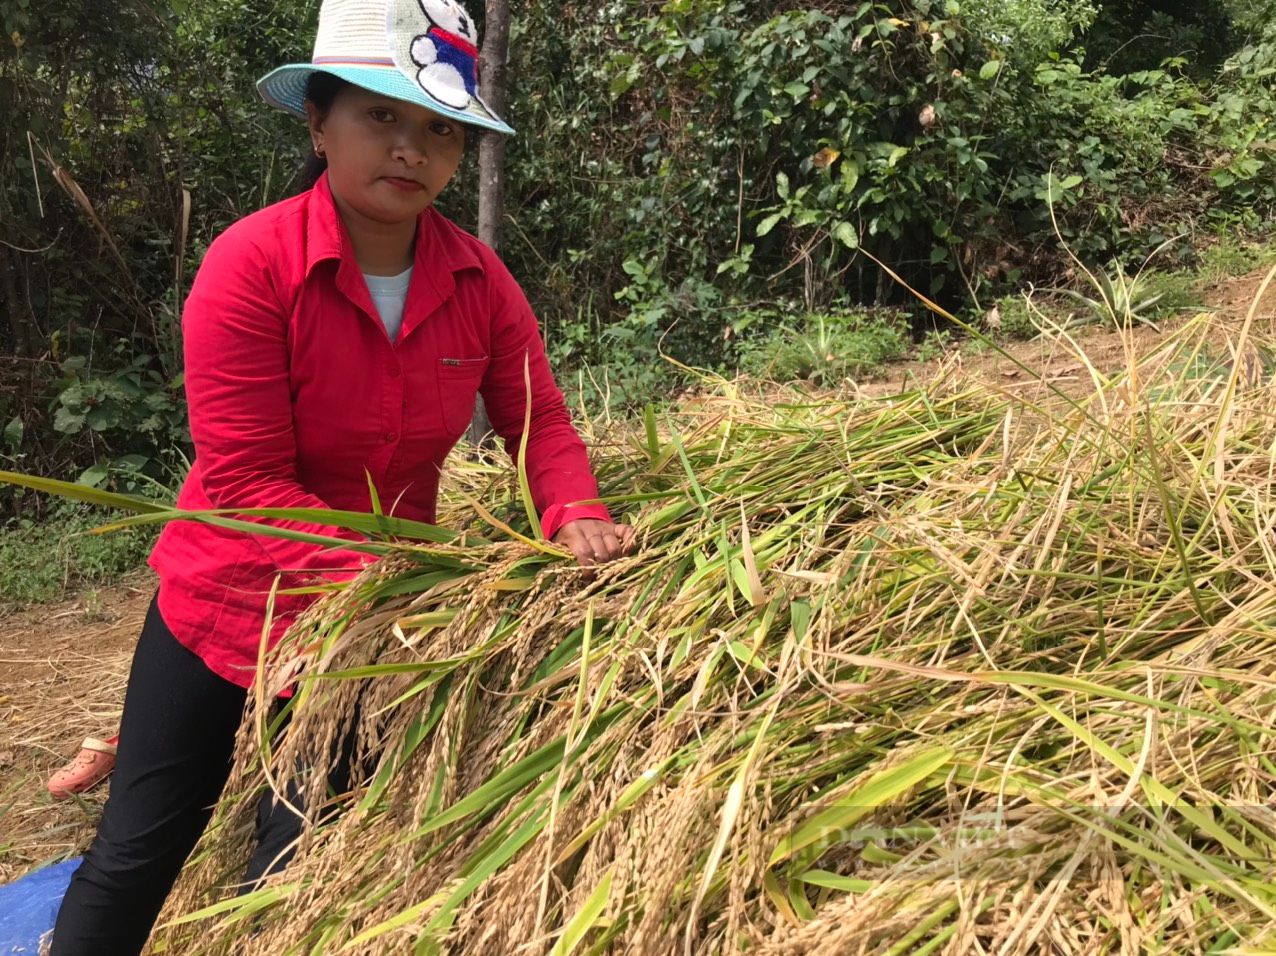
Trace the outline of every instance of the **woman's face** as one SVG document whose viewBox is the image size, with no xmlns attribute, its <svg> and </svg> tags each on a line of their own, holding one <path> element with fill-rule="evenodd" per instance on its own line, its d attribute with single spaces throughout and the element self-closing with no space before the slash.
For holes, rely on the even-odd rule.
<svg viewBox="0 0 1276 956">
<path fill-rule="evenodd" d="M 454 175 L 463 154 L 464 124 L 414 104 L 391 98 L 351 85 L 340 90 L 326 115 L 321 115 L 311 102 L 306 103 L 309 127 L 316 150 L 327 157 L 329 182 L 339 207 L 386 226 L 414 219 L 431 205 Z"/>
</svg>

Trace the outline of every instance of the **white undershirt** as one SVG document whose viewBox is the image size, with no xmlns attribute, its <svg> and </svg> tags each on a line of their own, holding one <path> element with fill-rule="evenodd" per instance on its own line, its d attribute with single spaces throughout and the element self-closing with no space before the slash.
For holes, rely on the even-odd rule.
<svg viewBox="0 0 1276 956">
<path fill-rule="evenodd" d="M 413 270 L 410 266 L 406 271 L 394 276 L 377 276 L 364 274 L 364 278 L 380 317 L 392 343 L 396 340 L 401 329 L 403 312 Z"/>
</svg>

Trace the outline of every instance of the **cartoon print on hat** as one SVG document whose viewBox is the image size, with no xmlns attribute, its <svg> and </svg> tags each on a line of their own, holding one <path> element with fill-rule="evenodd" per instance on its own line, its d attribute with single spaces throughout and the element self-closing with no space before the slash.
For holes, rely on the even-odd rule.
<svg viewBox="0 0 1276 956">
<path fill-rule="evenodd" d="M 477 30 L 472 18 L 456 0 L 322 0 L 312 62 L 280 66 L 257 82 L 259 91 L 270 104 L 305 119 L 305 92 L 310 75 L 320 70 L 374 92 L 412 102 L 465 123 L 503 133 L 513 132 L 489 107 L 479 93 Z"/>
<path fill-rule="evenodd" d="M 395 64 L 417 82 L 428 96 L 453 109 L 467 111 L 477 108 L 487 114 L 492 113 L 478 94 L 478 50 L 475 24 L 463 8 L 453 0 L 389 0 L 390 31 Z"/>
<path fill-rule="evenodd" d="M 469 98 L 477 93 L 477 51 L 470 21 L 463 10 L 450 0 L 419 0 L 423 11 L 432 24 L 428 32 L 415 38 L 410 49 L 411 60 L 420 67 L 417 78 L 423 89 L 443 102 L 457 108 L 467 105 Z"/>
</svg>

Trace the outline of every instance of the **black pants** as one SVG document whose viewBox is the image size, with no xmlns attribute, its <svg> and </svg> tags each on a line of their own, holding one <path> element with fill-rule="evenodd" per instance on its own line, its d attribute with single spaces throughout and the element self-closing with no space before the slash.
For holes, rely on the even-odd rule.
<svg viewBox="0 0 1276 956">
<path fill-rule="evenodd" d="M 140 952 L 183 865 L 209 821 L 230 772 L 235 737 L 245 704 L 246 691 L 212 673 L 203 661 L 176 641 L 153 602 L 146 618 L 132 664 L 121 724 L 116 768 L 95 839 L 73 877 L 59 912 L 52 943 L 51 956 L 134 956 Z M 287 806 L 270 807 L 272 794 L 267 793 L 258 810 L 258 843 L 245 877 L 248 885 L 286 865 L 301 823 Z"/>
</svg>

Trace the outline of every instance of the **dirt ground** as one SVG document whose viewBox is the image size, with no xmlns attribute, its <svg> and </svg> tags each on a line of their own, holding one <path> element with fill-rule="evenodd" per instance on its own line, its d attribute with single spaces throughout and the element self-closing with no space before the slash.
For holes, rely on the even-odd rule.
<svg viewBox="0 0 1276 956">
<path fill-rule="evenodd" d="M 54 800 L 44 787 L 48 776 L 72 756 L 85 736 L 111 736 L 118 722 L 132 651 L 155 586 L 149 570 L 107 589 L 86 592 L 59 603 L 33 606 L 0 619 L 0 885 L 32 868 L 82 852 L 90 838 L 109 786 L 103 784 L 79 800 Z"/>
<path fill-rule="evenodd" d="M 1158 324 L 1157 330 L 1141 325 L 1126 333 L 1093 327 L 1073 332 L 1074 344 L 1056 337 L 1009 343 L 1005 348 L 1006 356 L 993 350 L 956 349 L 943 359 L 924 362 L 907 362 L 888 366 L 884 375 L 862 385 L 859 390 L 865 396 L 882 396 L 932 380 L 941 361 L 951 364 L 972 381 L 1008 391 L 1046 391 L 1048 384 L 1074 396 L 1093 392 L 1093 383 L 1086 361 L 1105 376 L 1125 368 L 1132 356 L 1148 356 L 1160 341 L 1193 319 L 1187 317 Z M 1266 276 L 1267 268 L 1242 277 L 1227 279 L 1201 291 L 1201 300 L 1209 316 L 1208 340 L 1221 355 L 1236 340 Z M 1276 281 L 1272 282 L 1255 308 L 1255 325 L 1270 334 L 1276 313 Z"/>
<path fill-rule="evenodd" d="M 83 852 L 90 838 L 110 783 L 98 787 L 81 800 L 55 801 L 44 788 L 47 776 L 72 756 L 85 735 L 108 736 L 116 731 L 131 653 L 156 584 L 149 572 L 142 572 L 123 583 L 52 604 L 33 607 L 0 617 L 0 884 L 37 866 Z M 860 387 L 865 396 L 888 394 L 935 378 L 941 362 L 977 382 L 1002 390 L 1041 389 L 1043 379 L 1065 390 L 1084 391 L 1092 387 L 1089 371 L 1071 346 L 1057 341 L 1016 342 L 1007 348 L 1014 361 L 993 351 L 958 350 L 937 361 L 905 363 L 891 368 L 886 376 Z M 1210 321 L 1209 339 L 1220 348 L 1233 341 L 1266 273 L 1260 272 L 1207 289 L 1203 299 L 1216 313 Z M 1075 335 L 1088 359 L 1104 375 L 1123 367 L 1131 354 L 1148 354 L 1175 325 L 1170 324 L 1157 331 L 1140 327 L 1129 336 L 1093 329 Z M 1269 332 L 1276 312 L 1276 282 L 1257 309 Z M 1016 361 L 1041 374 L 1025 371 Z"/>
</svg>

